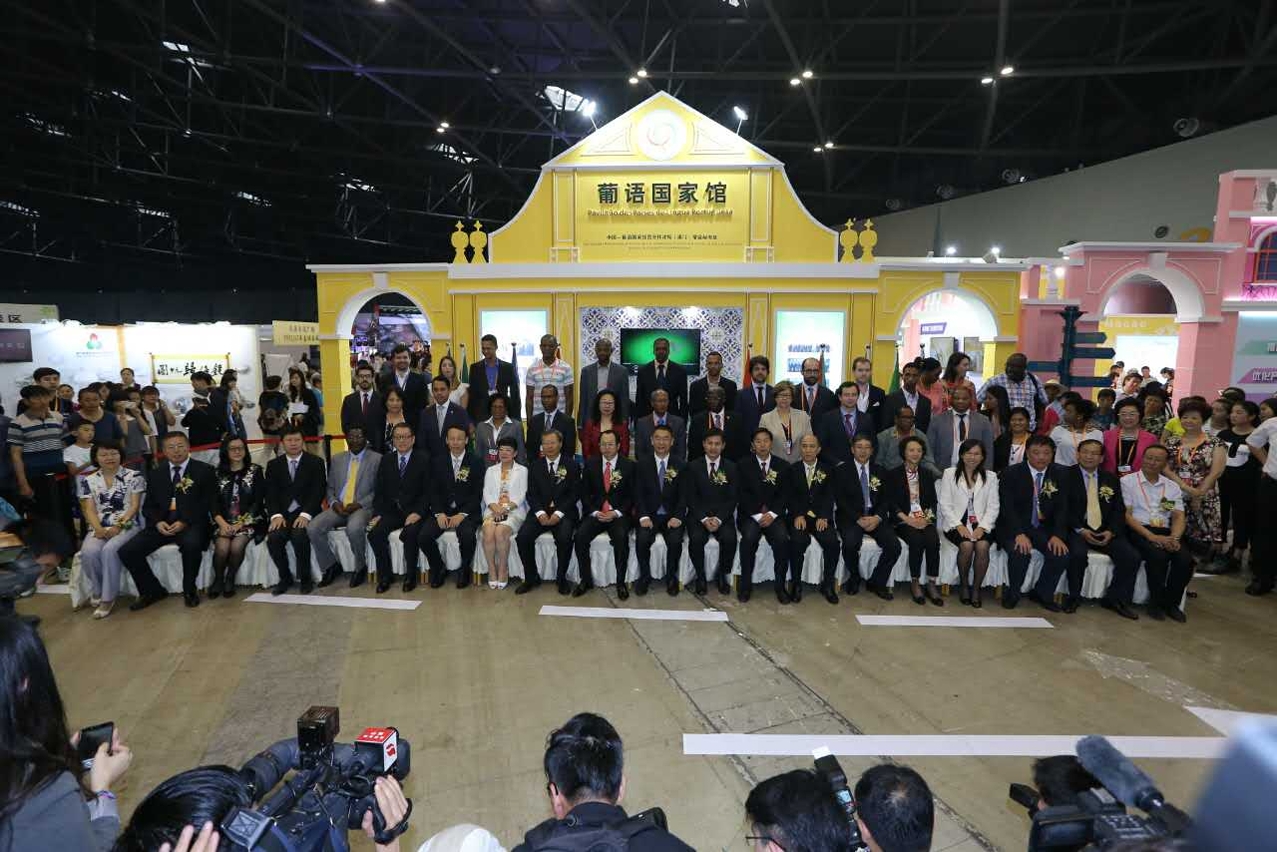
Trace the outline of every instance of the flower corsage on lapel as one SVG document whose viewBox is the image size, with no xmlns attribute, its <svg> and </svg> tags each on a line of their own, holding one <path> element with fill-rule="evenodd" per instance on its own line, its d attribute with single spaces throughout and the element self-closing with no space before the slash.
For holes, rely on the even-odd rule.
<svg viewBox="0 0 1277 852">
<path fill-rule="evenodd" d="M 720 470 L 716 470 L 710 479 L 711 483 L 715 485 L 720 486 L 728 484 L 728 478 L 724 471 Z"/>
<path fill-rule="evenodd" d="M 191 487 L 193 487 L 193 480 L 188 476 L 184 476 L 175 486 L 176 491 L 184 494 L 188 492 Z"/>
</svg>

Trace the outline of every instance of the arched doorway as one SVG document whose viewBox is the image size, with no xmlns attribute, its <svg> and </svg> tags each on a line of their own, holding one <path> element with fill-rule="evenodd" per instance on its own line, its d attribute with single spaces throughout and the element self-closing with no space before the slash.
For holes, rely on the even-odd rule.
<svg viewBox="0 0 1277 852">
<path fill-rule="evenodd" d="M 1126 372 L 1148 370 L 1149 377 L 1162 382 L 1161 371 L 1165 368 L 1174 369 L 1178 358 L 1179 334 L 1176 299 L 1170 289 L 1154 275 L 1142 272 L 1129 275 L 1109 290 L 1102 306 L 1099 330 L 1107 335 L 1106 345 L 1115 349 L 1115 359 L 1109 362 L 1096 361 L 1096 375 L 1106 375 L 1115 361 L 1124 362 Z"/>
<path fill-rule="evenodd" d="M 398 292 L 388 291 L 366 299 L 353 315 L 347 327 L 351 336 L 351 358 L 369 360 L 376 354 L 387 355 L 399 344 L 407 345 L 416 354 L 430 353 L 431 329 L 428 317 L 412 299 Z"/>
<path fill-rule="evenodd" d="M 919 356 L 937 358 L 943 365 L 954 351 L 964 351 L 973 361 L 968 377 L 978 386 L 986 376 L 986 345 L 991 350 L 998 332 L 995 316 L 987 305 L 977 297 L 958 290 L 943 289 L 928 293 L 916 300 L 903 314 L 897 334 L 897 343 L 902 364 Z"/>
</svg>

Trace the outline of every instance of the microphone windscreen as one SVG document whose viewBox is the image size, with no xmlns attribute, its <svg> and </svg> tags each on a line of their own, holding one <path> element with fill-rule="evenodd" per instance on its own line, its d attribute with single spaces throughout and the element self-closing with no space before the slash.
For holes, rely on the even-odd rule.
<svg viewBox="0 0 1277 852">
<path fill-rule="evenodd" d="M 1092 735 L 1078 740 L 1077 755 L 1082 765 L 1093 775 L 1123 804 L 1143 808 L 1149 793 L 1160 795 L 1154 782 L 1104 737 Z"/>
</svg>

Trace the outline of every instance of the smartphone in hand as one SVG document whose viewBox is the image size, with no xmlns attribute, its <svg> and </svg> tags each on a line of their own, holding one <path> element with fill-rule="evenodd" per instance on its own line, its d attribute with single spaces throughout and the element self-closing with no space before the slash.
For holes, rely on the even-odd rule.
<svg viewBox="0 0 1277 852">
<path fill-rule="evenodd" d="M 77 750 L 82 766 L 86 769 L 92 768 L 99 747 L 105 742 L 109 747 L 113 740 L 114 732 L 114 722 L 108 722 L 81 729 Z"/>
</svg>

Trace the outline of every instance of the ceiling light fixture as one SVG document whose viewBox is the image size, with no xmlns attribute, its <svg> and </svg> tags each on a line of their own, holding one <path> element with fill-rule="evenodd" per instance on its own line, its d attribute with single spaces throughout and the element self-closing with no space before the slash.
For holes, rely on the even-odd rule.
<svg viewBox="0 0 1277 852">
<path fill-rule="evenodd" d="M 631 76 L 627 79 L 630 85 L 637 85 L 640 79 L 636 76 Z"/>
<path fill-rule="evenodd" d="M 956 255 L 957 251 L 957 247 L 954 245 L 948 245 L 945 250 L 945 255 L 951 257 Z"/>
<path fill-rule="evenodd" d="M 809 69 L 804 69 L 801 74 L 801 77 L 808 80 L 814 78 L 814 72 Z"/>
<path fill-rule="evenodd" d="M 813 148 L 813 152 L 818 153 L 823 153 L 824 149 L 819 146 L 817 146 Z"/>
<path fill-rule="evenodd" d="M 801 84 L 801 80 L 797 77 L 794 77 L 789 80 L 789 84 L 792 86 L 798 86 Z"/>
<path fill-rule="evenodd" d="M 648 74 L 647 70 L 645 68 L 641 68 L 636 71 L 636 76 L 640 78 L 647 78 Z"/>
<path fill-rule="evenodd" d="M 742 122 L 748 120 L 748 113 L 740 106 L 734 106 L 733 111 L 736 117 Z"/>
<path fill-rule="evenodd" d="M 1013 66 L 1008 64 L 1002 67 L 1000 71 L 1001 76 L 1009 76 L 1013 74 L 1015 70 Z"/>
<path fill-rule="evenodd" d="M 834 143 L 831 139 L 825 142 L 824 146 L 826 149 L 830 149 L 834 148 Z"/>
<path fill-rule="evenodd" d="M 990 85 L 994 82 L 994 78 L 990 76 L 983 76 L 980 81 L 982 85 Z"/>
<path fill-rule="evenodd" d="M 582 114 L 588 118 L 592 118 L 595 114 L 597 107 L 596 103 L 591 100 L 585 100 L 581 108 Z"/>
</svg>

